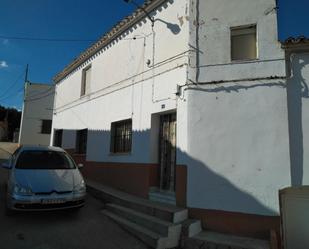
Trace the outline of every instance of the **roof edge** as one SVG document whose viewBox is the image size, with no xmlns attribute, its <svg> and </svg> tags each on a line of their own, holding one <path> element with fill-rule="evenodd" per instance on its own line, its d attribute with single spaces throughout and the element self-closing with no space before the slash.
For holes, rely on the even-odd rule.
<svg viewBox="0 0 309 249">
<path fill-rule="evenodd" d="M 79 56 L 70 63 L 60 72 L 53 77 L 53 81 L 56 85 L 58 83 L 66 77 L 73 71 L 93 56 L 103 48 L 110 43 L 120 35 L 141 20 L 148 16 L 142 9 L 143 7 L 147 12 L 151 12 L 166 2 L 171 0 L 148 0 L 139 8 L 135 10 L 132 14 L 124 18 L 119 22 L 111 28 L 111 30 L 107 32 L 97 41 L 80 54 Z"/>
<path fill-rule="evenodd" d="M 303 46 L 309 46 L 309 38 L 304 36 L 299 36 L 297 37 L 291 37 L 280 43 L 282 44 L 282 48 L 286 50 L 293 49 L 300 49 L 305 47 Z"/>
</svg>

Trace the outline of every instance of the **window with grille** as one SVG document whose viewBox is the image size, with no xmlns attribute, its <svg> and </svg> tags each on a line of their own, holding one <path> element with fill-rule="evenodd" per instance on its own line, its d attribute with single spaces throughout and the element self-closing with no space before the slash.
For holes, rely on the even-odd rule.
<svg viewBox="0 0 309 249">
<path fill-rule="evenodd" d="M 78 130 L 76 134 L 76 151 L 74 151 L 78 154 L 86 154 L 87 148 L 87 136 L 88 130 L 86 129 L 82 129 L 84 130 Z"/>
<path fill-rule="evenodd" d="M 90 89 L 91 75 L 91 65 L 89 66 L 84 69 L 83 68 L 82 75 L 82 79 L 81 92 L 81 96 L 85 95 L 86 94 L 90 93 Z"/>
<path fill-rule="evenodd" d="M 131 152 L 132 140 L 132 119 L 128 119 L 130 120 L 126 120 L 112 123 L 111 128 L 111 144 L 110 151 L 113 153 L 126 153 Z"/>
<path fill-rule="evenodd" d="M 54 133 L 54 141 L 53 145 L 57 147 L 62 147 L 62 142 L 63 130 L 55 130 Z"/>
<path fill-rule="evenodd" d="M 231 57 L 232 61 L 245 60 L 252 60 L 257 59 L 257 44 L 256 25 L 252 25 L 250 26 L 245 26 L 241 27 L 231 28 Z"/>
<path fill-rule="evenodd" d="M 42 120 L 41 130 L 41 134 L 51 134 L 52 122 L 52 120 Z"/>
</svg>

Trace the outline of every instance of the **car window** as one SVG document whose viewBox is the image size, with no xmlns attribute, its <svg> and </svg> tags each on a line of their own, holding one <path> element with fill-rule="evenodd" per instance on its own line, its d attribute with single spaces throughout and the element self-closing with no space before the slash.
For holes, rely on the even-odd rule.
<svg viewBox="0 0 309 249">
<path fill-rule="evenodd" d="M 73 161 L 63 152 L 49 151 L 23 151 L 19 156 L 17 160 L 15 168 L 20 169 L 74 169 L 75 165 Z"/>
</svg>

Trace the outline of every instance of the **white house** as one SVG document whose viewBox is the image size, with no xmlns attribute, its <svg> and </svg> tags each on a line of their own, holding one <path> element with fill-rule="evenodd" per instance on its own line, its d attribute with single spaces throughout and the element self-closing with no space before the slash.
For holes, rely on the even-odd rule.
<svg viewBox="0 0 309 249">
<path fill-rule="evenodd" d="M 77 58 L 55 77 L 55 108 L 53 118 L 53 138 L 51 142 L 70 151 L 78 161 L 83 161 L 85 165 L 84 174 L 89 178 L 142 197 L 175 203 L 188 208 L 191 217 L 202 219 L 204 228 L 211 230 L 260 238 L 268 238 L 271 230 L 278 234 L 280 225 L 278 191 L 286 186 L 308 184 L 308 169 L 303 169 L 302 180 L 294 174 L 294 162 L 301 168 L 297 152 L 293 153 L 291 142 L 294 136 L 291 132 L 297 132 L 290 115 L 287 97 L 287 77 L 285 53 L 278 41 L 276 0 L 177 0 L 152 0 L 145 3 L 143 7 L 150 16 L 140 9 L 123 20 Z"/>
<path fill-rule="evenodd" d="M 19 144 L 36 145 L 49 145 L 50 141 L 52 122 L 53 111 L 54 95 L 54 85 L 40 84 L 36 83 L 26 82 L 24 90 L 24 102 L 23 104 L 21 121 L 19 137 Z"/>
</svg>

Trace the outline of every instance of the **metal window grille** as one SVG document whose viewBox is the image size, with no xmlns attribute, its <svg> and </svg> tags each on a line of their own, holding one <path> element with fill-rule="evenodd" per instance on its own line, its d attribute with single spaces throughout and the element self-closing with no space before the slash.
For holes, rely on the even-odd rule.
<svg viewBox="0 0 309 249">
<path fill-rule="evenodd" d="M 112 125 L 111 150 L 112 153 L 126 153 L 131 152 L 132 140 L 132 120 L 130 119 L 126 120 L 112 123 Z"/>
<path fill-rule="evenodd" d="M 52 122 L 52 120 L 42 120 L 41 133 L 42 134 L 51 134 Z"/>
<path fill-rule="evenodd" d="M 76 153 L 81 154 L 86 154 L 87 148 L 87 136 L 88 130 L 86 129 L 82 129 L 84 130 L 78 130 L 76 134 Z"/>
<path fill-rule="evenodd" d="M 61 147 L 62 145 L 63 130 L 55 130 L 54 137 L 54 141 L 53 145 L 57 147 Z"/>
</svg>

